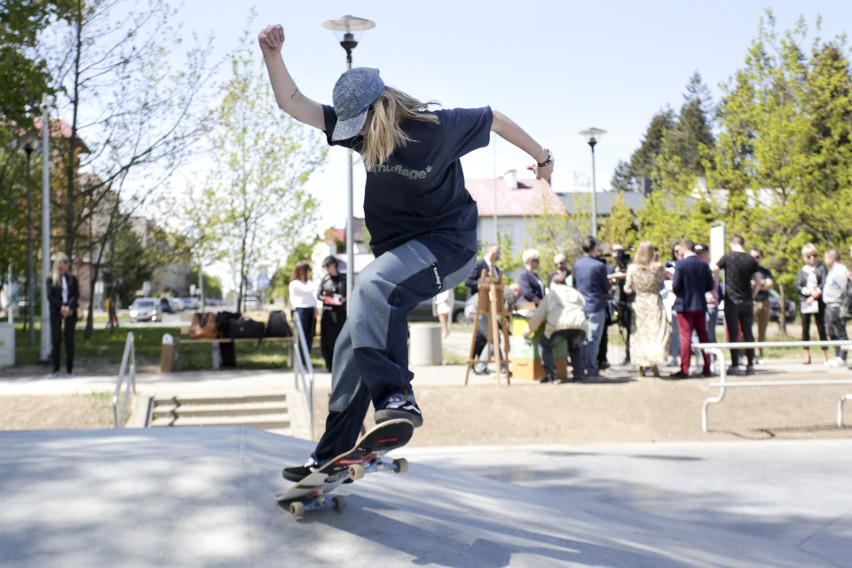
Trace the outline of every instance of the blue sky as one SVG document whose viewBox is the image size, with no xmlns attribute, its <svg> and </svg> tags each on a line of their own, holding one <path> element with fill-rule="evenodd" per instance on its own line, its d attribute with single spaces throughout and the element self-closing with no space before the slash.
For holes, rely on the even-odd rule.
<svg viewBox="0 0 852 568">
<path fill-rule="evenodd" d="M 284 59 L 301 90 L 316 100 L 330 103 L 332 86 L 345 67 L 345 54 L 332 32 L 320 27 L 323 21 L 349 14 L 374 20 L 377 27 L 364 33 L 354 53 L 354 65 L 379 67 L 386 82 L 423 100 L 436 99 L 446 108 L 489 105 L 515 120 L 543 145 L 552 149 L 557 164 L 552 183 L 556 191 L 590 190 L 591 157 L 588 145 L 576 132 L 595 125 L 608 131 L 596 148 L 597 190 L 608 187 L 614 167 L 637 148 L 652 116 L 667 104 L 678 110 L 690 75 L 698 70 L 717 103 L 721 85 L 741 67 L 766 6 L 774 10 L 779 30 L 789 30 L 802 15 L 813 39 L 817 15 L 823 16 L 821 38 L 829 39 L 845 31 L 852 19 L 852 3 L 841 0 L 777 1 L 722 0 L 708 1 L 563 1 L 519 2 L 503 0 L 413 3 L 385 0 L 350 2 L 328 0 L 301 3 L 261 0 L 253 4 L 220 0 L 186 0 L 178 16 L 186 31 L 216 34 L 218 51 L 236 48 L 254 4 L 258 15 L 251 25 L 253 48 L 257 31 L 266 23 L 281 23 L 285 29 Z M 327 168 L 315 175 L 308 187 L 321 199 L 324 225 L 342 225 L 345 218 L 346 152 L 333 148 Z M 493 177 L 511 169 L 523 170 L 532 161 L 523 153 L 492 136 L 492 145 L 463 159 L 467 178 Z M 363 182 L 362 168 L 356 166 L 356 214 L 360 214 Z"/>
</svg>

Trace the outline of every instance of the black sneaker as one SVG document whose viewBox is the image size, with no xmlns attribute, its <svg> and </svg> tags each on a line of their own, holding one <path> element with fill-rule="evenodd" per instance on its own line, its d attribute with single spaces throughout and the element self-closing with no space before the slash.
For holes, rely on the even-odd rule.
<svg viewBox="0 0 852 568">
<path fill-rule="evenodd" d="M 417 404 L 413 401 L 406 400 L 403 395 L 396 394 L 390 396 L 385 402 L 382 407 L 375 412 L 375 422 L 377 424 L 394 419 L 404 419 L 409 421 L 416 427 L 422 426 L 423 422 L 422 413 Z"/>
<path fill-rule="evenodd" d="M 282 476 L 289 481 L 298 482 L 302 480 L 319 469 L 320 465 L 312 457 L 302 466 L 289 467 L 282 470 Z"/>
</svg>

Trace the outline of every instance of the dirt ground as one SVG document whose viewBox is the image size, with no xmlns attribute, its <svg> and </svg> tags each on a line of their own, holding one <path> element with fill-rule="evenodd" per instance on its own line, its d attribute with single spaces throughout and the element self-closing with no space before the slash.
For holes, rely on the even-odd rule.
<svg viewBox="0 0 852 568">
<path fill-rule="evenodd" d="M 759 389 L 730 390 L 722 404 L 709 406 L 710 433 L 701 432 L 701 407 L 706 398 L 717 393 L 708 387 L 710 380 L 669 381 L 654 379 L 631 380 L 622 383 L 546 385 L 517 381 L 511 385 L 423 386 L 415 390 L 426 422 L 415 434 L 412 446 L 507 445 L 698 441 L 706 442 L 740 440 L 852 438 L 852 427 L 836 428 L 837 401 L 850 387 Z M 111 400 L 108 395 L 69 395 L 65 396 L 0 396 L 0 430 L 111 428 L 113 423 Z M 322 427 L 329 392 L 320 390 L 315 397 L 318 428 Z M 851 403 L 846 410 L 847 422 L 852 423 Z"/>
<path fill-rule="evenodd" d="M 835 423 L 838 399 L 852 387 L 757 389 L 730 390 L 722 404 L 709 408 L 709 433 L 701 430 L 701 411 L 704 400 L 719 391 L 708 387 L 710 380 L 671 381 L 652 379 L 640 379 L 616 384 L 583 384 L 547 385 L 517 381 L 511 385 L 447 386 L 425 386 L 415 390 L 424 415 L 424 426 L 418 429 L 411 444 L 415 446 L 566 444 L 695 441 L 707 442 L 741 440 L 852 438 L 852 427 L 838 428 Z M 328 392 L 320 392 L 315 399 L 321 429 Z M 852 423 L 852 403 L 846 409 L 846 423 Z"/>
<path fill-rule="evenodd" d="M 65 396 L 0 396 L 0 430 L 82 429 L 97 428 L 112 428 L 114 419 L 111 398 L 107 395 L 67 395 Z"/>
</svg>

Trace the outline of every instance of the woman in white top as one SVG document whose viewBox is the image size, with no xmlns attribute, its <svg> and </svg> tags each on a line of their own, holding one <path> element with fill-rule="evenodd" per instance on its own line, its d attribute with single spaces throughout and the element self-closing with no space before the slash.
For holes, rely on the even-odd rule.
<svg viewBox="0 0 852 568">
<path fill-rule="evenodd" d="M 291 275 L 289 286 L 290 303 L 293 310 L 293 318 L 299 318 L 309 350 L 311 348 L 315 334 L 317 302 L 316 297 L 316 286 L 312 283 L 310 278 L 312 270 L 309 261 L 300 261 L 296 265 Z"/>
</svg>

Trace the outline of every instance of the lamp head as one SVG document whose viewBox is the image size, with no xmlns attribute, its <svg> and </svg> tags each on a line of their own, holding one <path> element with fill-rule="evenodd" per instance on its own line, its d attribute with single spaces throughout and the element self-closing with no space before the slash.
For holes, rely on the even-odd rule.
<svg viewBox="0 0 852 568">
<path fill-rule="evenodd" d="M 600 138 L 608 131 L 593 127 L 582 131 L 581 130 L 578 134 L 582 135 L 593 150 Z"/>
<path fill-rule="evenodd" d="M 368 19 L 347 15 L 340 18 L 325 21 L 322 25 L 325 28 L 334 31 L 342 47 L 346 50 L 347 55 L 347 59 L 351 64 L 351 57 L 352 51 L 358 44 L 358 40 L 364 31 L 375 27 L 375 22 Z M 358 32 L 356 37 L 354 32 Z"/>
</svg>

